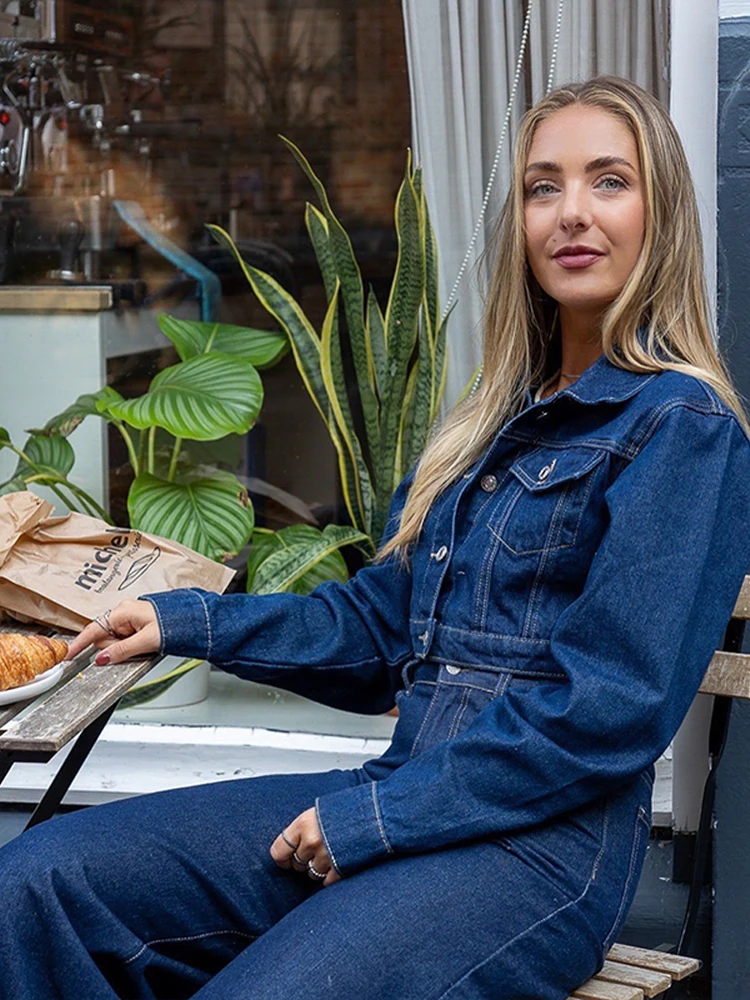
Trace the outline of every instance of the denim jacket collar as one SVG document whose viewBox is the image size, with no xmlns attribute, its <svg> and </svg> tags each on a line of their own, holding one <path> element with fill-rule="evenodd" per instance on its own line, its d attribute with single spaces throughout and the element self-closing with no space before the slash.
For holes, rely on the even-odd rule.
<svg viewBox="0 0 750 1000">
<path fill-rule="evenodd" d="M 658 373 L 639 373 L 614 365 L 603 352 L 570 386 L 556 392 L 542 402 L 547 403 L 562 397 L 570 397 L 583 404 L 616 403 L 629 399 L 656 377 Z M 526 389 L 526 405 L 533 405 L 533 395 L 531 389 Z"/>
</svg>

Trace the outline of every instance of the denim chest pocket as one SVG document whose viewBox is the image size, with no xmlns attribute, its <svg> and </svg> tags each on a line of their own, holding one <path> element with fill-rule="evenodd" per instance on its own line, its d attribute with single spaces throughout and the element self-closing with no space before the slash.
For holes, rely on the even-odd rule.
<svg viewBox="0 0 750 1000">
<path fill-rule="evenodd" d="M 502 545 L 517 555 L 527 555 L 564 548 L 575 544 L 582 518 L 595 477 L 595 469 L 601 465 L 607 450 L 576 447 L 562 449 L 537 449 L 516 460 L 511 467 L 507 488 L 508 500 L 489 522 L 489 530 Z"/>
</svg>

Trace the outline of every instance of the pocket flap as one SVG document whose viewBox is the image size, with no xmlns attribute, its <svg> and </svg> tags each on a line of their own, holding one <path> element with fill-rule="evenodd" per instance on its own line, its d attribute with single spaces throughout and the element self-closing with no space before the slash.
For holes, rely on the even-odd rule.
<svg viewBox="0 0 750 1000">
<path fill-rule="evenodd" d="M 570 447 L 558 449 L 538 449 L 518 459 L 511 467 L 511 471 L 523 484 L 527 489 L 537 492 L 555 488 L 563 483 L 580 478 L 588 473 L 604 458 L 606 451 L 602 449 L 595 449 L 584 447 Z"/>
</svg>

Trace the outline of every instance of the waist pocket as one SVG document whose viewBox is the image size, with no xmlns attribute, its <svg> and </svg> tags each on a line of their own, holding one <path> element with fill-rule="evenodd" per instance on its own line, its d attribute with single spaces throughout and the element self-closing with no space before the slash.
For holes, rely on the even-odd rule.
<svg viewBox="0 0 750 1000">
<path fill-rule="evenodd" d="M 477 715 L 491 702 L 504 694 L 511 677 L 511 673 L 477 669 L 473 667 L 460 667 L 441 662 L 434 685 L 433 692 L 411 748 L 410 758 L 433 746 L 451 740 L 466 730 Z"/>
</svg>

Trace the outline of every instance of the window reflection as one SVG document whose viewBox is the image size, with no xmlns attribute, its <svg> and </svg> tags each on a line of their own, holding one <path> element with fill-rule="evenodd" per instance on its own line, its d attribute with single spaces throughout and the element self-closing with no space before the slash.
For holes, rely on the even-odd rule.
<svg viewBox="0 0 750 1000">
<path fill-rule="evenodd" d="M 22 441 L 25 428 L 41 426 L 83 392 L 93 392 L 106 383 L 128 398 L 144 392 L 153 376 L 179 359 L 156 323 L 160 312 L 269 329 L 274 323 L 254 297 L 233 257 L 209 238 L 206 223 L 219 224 L 231 234 L 245 258 L 293 293 L 314 325 L 321 325 L 327 300 L 304 224 L 305 201 L 314 200 L 313 190 L 278 135 L 286 135 L 302 149 L 321 178 L 354 245 L 366 287 L 371 284 L 383 305 L 396 258 L 393 206 L 411 137 L 401 3 L 389 0 L 0 0 L 0 306 L 7 374 L 2 378 L 3 424 Z M 327 433 L 300 380 L 291 353 L 261 374 L 265 396 L 258 422 L 248 435 L 190 446 L 193 460 L 232 470 L 248 484 L 259 525 L 276 529 L 290 523 L 346 523 L 335 458 Z M 124 522 L 132 473 L 123 439 L 111 427 L 104 436 L 90 418 L 70 441 L 83 456 L 77 467 L 80 484 L 106 503 L 115 521 Z M 38 380 L 40 351 L 55 371 L 54 384 L 28 399 Z M 219 278 L 221 297 L 212 302 L 200 268 Z M 52 306 L 38 311 L 40 285 L 57 291 Z M 97 306 L 83 296 L 93 288 L 102 290 Z"/>
</svg>

